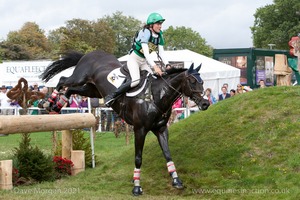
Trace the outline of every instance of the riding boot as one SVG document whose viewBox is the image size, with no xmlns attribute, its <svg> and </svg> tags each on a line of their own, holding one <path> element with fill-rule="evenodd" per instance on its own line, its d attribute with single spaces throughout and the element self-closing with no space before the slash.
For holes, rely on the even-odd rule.
<svg viewBox="0 0 300 200">
<path fill-rule="evenodd" d="M 118 97 L 129 90 L 131 88 L 130 84 L 131 86 L 131 81 L 128 81 L 124 83 L 118 88 L 117 89 L 117 90 L 111 94 L 106 96 L 105 99 L 105 104 L 107 107 L 111 107 L 111 106 L 117 97 Z"/>
</svg>

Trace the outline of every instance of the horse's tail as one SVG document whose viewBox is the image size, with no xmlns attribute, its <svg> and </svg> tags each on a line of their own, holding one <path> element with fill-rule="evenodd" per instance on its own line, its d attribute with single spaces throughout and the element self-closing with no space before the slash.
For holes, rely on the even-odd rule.
<svg viewBox="0 0 300 200">
<path fill-rule="evenodd" d="M 45 69 L 45 71 L 39 76 L 43 81 L 47 82 L 56 75 L 61 72 L 73 66 L 76 66 L 79 61 L 84 55 L 84 54 L 77 52 L 73 51 L 69 51 L 71 52 L 64 53 L 62 57 L 62 59 L 55 61 Z"/>
</svg>

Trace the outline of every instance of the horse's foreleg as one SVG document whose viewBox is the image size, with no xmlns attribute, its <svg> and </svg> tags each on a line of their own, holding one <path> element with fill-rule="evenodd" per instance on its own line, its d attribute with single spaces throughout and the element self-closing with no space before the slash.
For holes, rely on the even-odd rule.
<svg viewBox="0 0 300 200">
<path fill-rule="evenodd" d="M 169 173 L 172 178 L 172 183 L 173 187 L 180 189 L 184 188 L 183 187 L 182 181 L 179 179 L 175 166 L 174 162 L 172 161 L 171 154 L 169 149 L 168 140 L 168 129 L 166 128 L 162 128 L 161 131 L 156 132 L 155 134 L 157 137 L 164 156 L 167 162 L 167 168 Z"/>
<path fill-rule="evenodd" d="M 143 131 L 136 131 L 135 129 L 135 167 L 134 171 L 133 178 L 134 187 L 132 191 L 133 195 L 137 196 L 142 194 L 142 189 L 140 183 L 141 168 L 142 162 L 142 156 L 145 139 L 146 133 Z"/>
</svg>

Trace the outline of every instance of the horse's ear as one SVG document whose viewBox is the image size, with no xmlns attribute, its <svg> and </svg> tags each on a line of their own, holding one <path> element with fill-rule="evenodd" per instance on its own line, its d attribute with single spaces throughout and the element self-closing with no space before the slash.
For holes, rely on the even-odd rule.
<svg viewBox="0 0 300 200">
<path fill-rule="evenodd" d="M 191 74 L 194 69 L 194 64 L 193 62 L 188 70 L 189 74 L 190 72 Z"/>
<path fill-rule="evenodd" d="M 201 68 L 202 64 L 202 63 L 195 69 L 198 73 Z"/>
</svg>

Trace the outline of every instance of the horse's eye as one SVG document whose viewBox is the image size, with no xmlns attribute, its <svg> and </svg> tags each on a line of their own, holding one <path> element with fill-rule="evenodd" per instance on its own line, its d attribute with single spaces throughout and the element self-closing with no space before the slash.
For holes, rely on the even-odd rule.
<svg viewBox="0 0 300 200">
<path fill-rule="evenodd" d="M 190 81 L 190 83 L 194 84 L 195 82 L 196 84 L 196 80 L 193 78 L 191 78 Z"/>
</svg>

